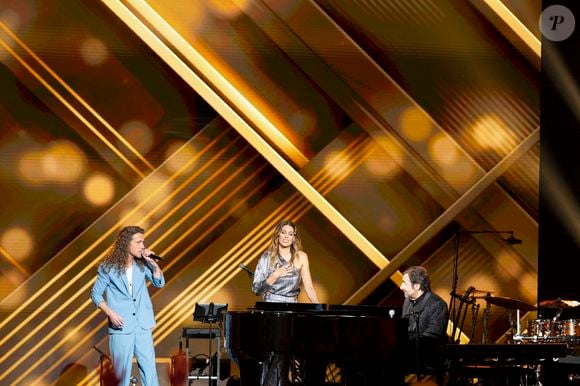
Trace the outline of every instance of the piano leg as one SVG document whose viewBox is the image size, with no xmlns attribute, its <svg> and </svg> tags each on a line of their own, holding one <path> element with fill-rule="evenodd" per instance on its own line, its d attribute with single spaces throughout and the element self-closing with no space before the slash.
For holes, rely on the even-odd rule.
<svg viewBox="0 0 580 386">
<path fill-rule="evenodd" d="M 260 378 L 261 370 L 261 363 L 256 360 L 252 359 L 242 359 L 238 361 L 238 365 L 240 373 L 240 382 L 241 386 L 261 386 Z"/>
<path fill-rule="evenodd" d="M 290 377 L 290 365 L 291 357 L 289 354 L 272 352 L 268 356 L 267 360 L 262 364 L 261 377 L 261 386 L 291 386 Z"/>
</svg>

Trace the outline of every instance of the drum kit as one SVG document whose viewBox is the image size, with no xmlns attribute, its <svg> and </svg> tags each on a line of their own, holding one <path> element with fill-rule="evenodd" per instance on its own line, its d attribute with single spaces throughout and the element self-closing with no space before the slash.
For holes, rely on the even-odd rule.
<svg viewBox="0 0 580 386">
<path fill-rule="evenodd" d="M 461 301 L 472 305 L 478 299 L 485 300 L 486 304 L 483 316 L 482 344 L 488 343 L 488 329 L 490 306 L 494 305 L 508 310 L 510 329 L 507 334 L 509 343 L 519 344 L 524 343 L 565 343 L 570 346 L 575 345 L 580 346 L 580 319 L 559 319 L 565 309 L 573 309 L 580 306 L 580 301 L 558 299 L 542 301 L 536 306 L 514 298 L 494 296 L 492 291 L 481 291 L 471 287 L 463 293 L 452 294 Z M 539 310 L 537 319 L 527 320 L 526 325 L 522 327 L 520 312 L 530 312 Z M 576 310 L 567 310 L 566 314 L 580 314 L 580 308 Z M 544 314 L 554 314 L 553 318 L 543 318 Z M 514 319 L 514 310 L 516 314 Z"/>
<path fill-rule="evenodd" d="M 512 337 L 513 343 L 565 343 L 571 345 L 580 343 L 580 319 L 573 319 L 559 320 L 563 310 L 569 308 L 574 308 L 580 306 L 580 302 L 573 300 L 564 300 L 559 298 L 554 300 L 548 300 L 540 302 L 537 307 L 519 300 L 510 298 L 487 296 L 486 301 L 490 304 L 496 305 L 508 309 L 517 311 L 516 323 L 516 327 L 512 329 Z M 528 320 L 526 324 L 526 328 L 523 332 L 520 323 L 520 311 L 528 312 L 537 310 L 538 309 L 555 309 L 556 311 L 554 318 L 541 318 Z"/>
</svg>

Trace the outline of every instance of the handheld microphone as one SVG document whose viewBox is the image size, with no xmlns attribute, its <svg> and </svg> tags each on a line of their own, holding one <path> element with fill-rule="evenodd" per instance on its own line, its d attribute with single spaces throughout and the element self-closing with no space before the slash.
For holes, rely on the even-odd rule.
<svg viewBox="0 0 580 386">
<path fill-rule="evenodd" d="M 252 277 L 254 276 L 254 272 L 247 267 L 246 265 L 242 264 L 240 264 L 239 267 L 240 268 L 245 271 Z"/>
<path fill-rule="evenodd" d="M 164 258 L 160 256 L 154 254 L 151 254 L 147 256 L 157 261 L 164 261 Z"/>
</svg>

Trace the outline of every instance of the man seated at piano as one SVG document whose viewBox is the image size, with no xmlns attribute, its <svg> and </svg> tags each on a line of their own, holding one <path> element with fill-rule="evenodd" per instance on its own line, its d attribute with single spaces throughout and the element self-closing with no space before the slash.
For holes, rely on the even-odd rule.
<svg viewBox="0 0 580 386">
<path fill-rule="evenodd" d="M 405 298 L 402 309 L 402 317 L 409 317 L 408 331 L 409 341 L 408 360 L 409 368 L 405 371 L 410 374 L 415 372 L 418 376 L 427 374 L 436 376 L 437 384 L 441 385 L 445 370 L 444 365 L 443 347 L 447 342 L 448 307 L 445 301 L 431 290 L 428 272 L 424 267 L 412 266 L 403 272 L 403 280 L 400 288 L 404 294 Z"/>
<path fill-rule="evenodd" d="M 311 303 L 320 303 L 314 288 L 310 272 L 308 256 L 302 249 L 301 242 L 296 225 L 291 220 L 284 220 L 276 225 L 271 240 L 270 246 L 260 257 L 255 270 L 252 286 L 252 291 L 266 302 L 297 303 L 301 285 L 302 284 Z M 289 358 L 279 354 L 272 354 L 262 367 L 262 386 L 281 386 L 289 384 L 288 376 L 289 368 Z"/>
</svg>

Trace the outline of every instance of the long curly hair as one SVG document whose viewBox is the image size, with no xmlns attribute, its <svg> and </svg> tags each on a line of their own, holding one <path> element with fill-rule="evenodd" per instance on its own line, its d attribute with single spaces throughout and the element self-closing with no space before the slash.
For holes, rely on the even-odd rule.
<svg viewBox="0 0 580 386">
<path fill-rule="evenodd" d="M 111 268 L 115 270 L 120 274 L 125 272 L 126 268 L 129 250 L 129 246 L 134 234 L 144 234 L 144 229 L 137 226 L 127 226 L 122 228 L 113 244 L 103 259 L 102 265 L 104 270 L 108 272 Z M 142 259 L 134 259 L 142 271 L 144 268 L 144 263 Z"/>
<path fill-rule="evenodd" d="M 288 220 L 284 220 L 277 224 L 274 230 L 268 250 L 270 258 L 269 261 L 269 266 L 274 267 L 279 257 L 279 240 L 278 238 L 284 226 L 290 226 L 293 228 L 294 236 L 293 242 L 290 247 L 291 256 L 290 263 L 294 263 L 294 259 L 298 252 L 302 250 L 301 240 L 298 233 L 298 228 L 292 221 Z"/>
</svg>

